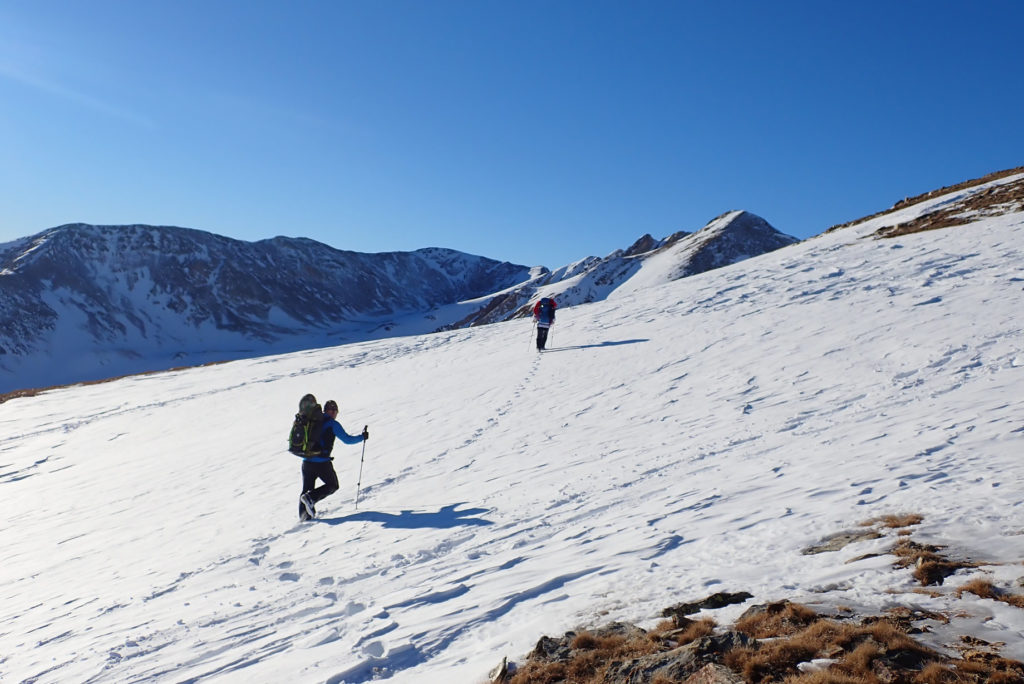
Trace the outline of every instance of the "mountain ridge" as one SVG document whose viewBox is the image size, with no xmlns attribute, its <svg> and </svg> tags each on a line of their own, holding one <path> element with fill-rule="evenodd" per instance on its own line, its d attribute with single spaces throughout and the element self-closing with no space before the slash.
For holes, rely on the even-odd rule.
<svg viewBox="0 0 1024 684">
<path fill-rule="evenodd" d="M 640 261 L 690 235 L 682 232 L 660 241 L 647 236 L 603 259 L 588 257 L 554 271 L 502 262 L 449 249 L 429 247 L 410 252 L 362 253 L 340 250 L 308 238 L 275 237 L 251 243 L 187 227 L 136 225 L 109 226 L 74 223 L 0 245 L 0 283 L 5 295 L 0 311 L 0 392 L 61 384 L 323 346 L 400 334 L 414 334 L 482 324 L 525 315 L 528 301 L 545 287 L 558 290 L 557 283 L 569 283 L 559 294 L 563 307 L 599 298 L 623 284 L 639 268 Z M 719 257 L 675 277 L 725 264 Z M 578 283 L 596 281 L 601 293 L 584 293 Z M 748 243 L 743 254 L 765 250 Z"/>
<path fill-rule="evenodd" d="M 475 297 L 530 277 L 527 267 L 439 248 L 369 255 L 338 250 L 310 239 L 277 237 L 251 243 L 193 229 L 139 225 L 105 226 L 67 224 L 0 247 L 0 283 L 6 296 L 0 306 L 0 366 L 13 373 L 46 376 L 29 370 L 33 356 L 42 360 L 36 368 L 59 362 L 66 349 L 60 338 L 81 349 L 80 362 L 88 363 L 89 350 L 100 357 L 100 365 L 125 366 L 117 370 L 142 371 L 187 361 L 203 362 L 297 346 L 293 338 L 306 334 L 313 343 L 327 340 L 347 322 L 433 308 L 456 299 Z M 97 379 L 98 373 L 64 374 L 66 381 Z M 30 360 L 18 368 L 12 359 Z M 127 358 L 129 363 L 117 364 L 116 356 Z"/>
<path fill-rule="evenodd" d="M 589 256 L 553 270 L 540 266 L 527 267 L 440 248 L 373 254 L 339 250 L 308 238 L 275 237 L 250 243 L 198 230 L 172 226 L 67 224 L 0 245 L 0 393 L 80 382 L 380 338 L 477 326 L 528 316 L 533 300 L 554 295 L 562 308 L 614 298 L 742 261 L 799 242 L 750 212 L 730 210 L 694 232 L 678 231 L 660 240 L 648 234 L 602 258 Z M 831 228 L 821 235 L 872 223 L 876 239 L 960 225 L 982 216 L 994 216 L 1024 209 L 1024 167 L 1017 167 L 902 200 L 886 211 Z"/>
</svg>

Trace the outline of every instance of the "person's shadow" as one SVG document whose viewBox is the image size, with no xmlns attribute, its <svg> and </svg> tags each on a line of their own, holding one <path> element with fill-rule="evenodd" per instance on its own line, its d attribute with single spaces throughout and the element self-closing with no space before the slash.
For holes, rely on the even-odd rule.
<svg viewBox="0 0 1024 684">
<path fill-rule="evenodd" d="M 397 514 L 378 511 L 357 512 L 347 516 L 332 518 L 318 518 L 317 521 L 333 525 L 338 525 L 351 522 L 380 522 L 385 528 L 408 529 L 419 529 L 423 528 L 446 529 L 461 526 L 484 526 L 493 524 L 491 521 L 474 516 L 488 512 L 488 509 L 476 508 L 455 510 L 461 503 L 441 507 L 437 512 L 421 512 L 410 510 L 402 510 Z"/>
<path fill-rule="evenodd" d="M 649 342 L 649 339 L 643 338 L 641 339 L 636 339 L 616 341 L 607 341 L 596 344 L 560 347 L 553 347 L 545 350 L 545 353 L 574 350 L 598 348 L 610 347 L 623 345 Z"/>
</svg>

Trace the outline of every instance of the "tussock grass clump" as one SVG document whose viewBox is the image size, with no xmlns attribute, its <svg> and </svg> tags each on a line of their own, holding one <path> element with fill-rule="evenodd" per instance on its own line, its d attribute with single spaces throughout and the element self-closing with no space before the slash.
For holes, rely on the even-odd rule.
<svg viewBox="0 0 1024 684">
<path fill-rule="evenodd" d="M 677 643 L 681 645 L 690 643 L 704 636 L 708 636 L 713 634 L 716 624 L 715 620 L 711 618 L 702 618 L 683 630 L 675 639 Z"/>
<path fill-rule="evenodd" d="M 796 664 L 814 659 L 816 651 L 806 643 L 799 640 L 783 639 L 764 643 L 757 647 L 746 647 L 735 649 L 725 654 L 723 661 L 726 666 L 742 675 L 747 682 L 779 681 L 788 674 L 798 671 Z"/>
<path fill-rule="evenodd" d="M 818 618 L 817 613 L 805 606 L 787 601 L 769 604 L 754 612 L 750 612 L 735 623 L 736 630 L 755 638 L 764 638 L 777 636 L 790 635 L 800 631 L 812 623 Z"/>
<path fill-rule="evenodd" d="M 879 616 L 864 619 L 860 624 L 821 617 L 812 620 L 802 629 L 793 631 L 793 621 L 776 623 L 782 633 L 771 634 L 770 621 L 764 620 L 756 623 L 760 641 L 757 645 L 734 649 L 723 655 L 723 663 L 751 683 L 783 682 L 787 684 L 879 684 L 884 681 L 911 684 L 925 684 L 1009 682 L 1024 682 L 1024 664 L 979 651 L 972 660 L 953 660 L 929 649 L 907 634 L 898 616 Z M 827 668 L 813 672 L 802 673 L 797 666 L 815 659 L 832 660 Z M 805 618 L 814 611 L 797 604 L 785 604 L 785 609 L 777 612 Z"/>
<path fill-rule="evenodd" d="M 861 523 L 861 526 L 868 527 L 878 525 L 885 528 L 896 529 L 909 527 L 920 524 L 924 519 L 922 515 L 918 514 L 906 514 L 900 515 L 890 514 L 888 515 L 872 518 Z"/>
<path fill-rule="evenodd" d="M 899 658 L 901 666 L 912 665 L 939 657 L 913 640 L 894 624 L 884 619 L 858 625 L 820 617 L 807 607 L 788 603 L 783 611 L 806 621 L 806 627 L 793 631 L 793 623 L 775 622 L 784 635 L 771 634 L 770 622 L 757 623 L 759 638 L 773 640 L 764 642 L 757 648 L 736 649 L 725 656 L 725 664 L 741 673 L 747 682 L 785 681 L 790 682 L 877 682 L 875 663 L 890 657 Z M 826 672 L 799 674 L 798 665 L 816 658 L 826 658 L 836 661 Z"/>
<path fill-rule="evenodd" d="M 822 671 L 790 677 L 788 677 L 782 681 L 786 684 L 797 683 L 801 684 L 876 684 L 878 680 L 875 678 L 857 677 L 826 671 Z"/>
<path fill-rule="evenodd" d="M 519 668 L 509 680 L 509 684 L 555 684 L 572 681 L 567 678 L 567 668 L 565 664 L 559 662 L 549 663 L 539 663 L 535 661 L 529 661 Z"/>
<path fill-rule="evenodd" d="M 967 561 L 953 561 L 939 554 L 944 547 L 919 544 L 907 538 L 902 538 L 893 548 L 891 553 L 897 557 L 896 567 L 915 567 L 913 575 L 923 586 L 943 584 L 945 579 L 961 569 L 977 567 L 974 563 Z"/>
<path fill-rule="evenodd" d="M 1024 608 L 1024 596 L 1010 593 L 998 588 L 989 581 L 982 579 L 977 579 L 966 583 L 957 589 L 955 595 L 961 599 L 964 593 L 970 593 L 982 598 L 986 598 L 996 600 L 1018 608 Z"/>
<path fill-rule="evenodd" d="M 597 636 L 588 632 L 582 632 L 575 637 L 571 642 L 571 648 L 575 650 L 615 650 L 622 646 L 627 639 L 621 635 Z"/>
</svg>

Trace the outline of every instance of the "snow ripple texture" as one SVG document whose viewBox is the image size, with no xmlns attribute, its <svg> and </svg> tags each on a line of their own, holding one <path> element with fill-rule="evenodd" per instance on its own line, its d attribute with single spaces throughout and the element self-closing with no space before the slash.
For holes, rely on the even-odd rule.
<svg viewBox="0 0 1024 684">
<path fill-rule="evenodd" d="M 541 635 L 618 619 L 653 624 L 664 606 L 717 591 L 750 591 L 758 602 L 784 598 L 877 612 L 902 602 L 956 615 L 953 626 L 1005 645 L 1006 656 L 1024 658 L 1024 619 L 1018 609 L 967 595 L 924 595 L 883 553 L 892 539 L 859 542 L 837 552 L 804 556 L 802 548 L 872 517 L 890 513 L 923 514 L 917 537 L 986 564 L 946 580 L 951 587 L 980 575 L 1007 587 L 1024 574 L 1023 482 L 1019 455 L 1024 452 L 1024 218 L 1014 213 L 959 228 L 877 241 L 870 222 L 708 273 L 561 312 L 548 353 L 532 350 L 530 322 L 517 321 L 456 332 L 370 342 L 57 390 L 4 403 L 0 418 L 0 680 L 16 682 L 241 681 L 360 682 L 387 677 L 397 682 L 479 681 L 502 657 L 521 658 Z M 285 434 L 299 398 L 307 392 L 340 402 L 342 422 L 351 432 L 369 424 L 359 508 L 354 507 L 361 447 L 335 448 L 342 490 L 319 504 L 319 519 L 298 524 L 299 462 L 284 451 Z M 726 623 L 744 608 L 736 605 L 713 613 Z"/>
</svg>

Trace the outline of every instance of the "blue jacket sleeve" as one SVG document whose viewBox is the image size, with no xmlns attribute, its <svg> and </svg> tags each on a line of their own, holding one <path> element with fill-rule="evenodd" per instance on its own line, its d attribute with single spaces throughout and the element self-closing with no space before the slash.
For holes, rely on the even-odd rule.
<svg viewBox="0 0 1024 684">
<path fill-rule="evenodd" d="M 338 421 L 331 421 L 330 425 L 336 437 L 346 444 L 356 444 L 360 443 L 364 440 L 362 435 L 349 435 L 344 429 Z"/>
</svg>

